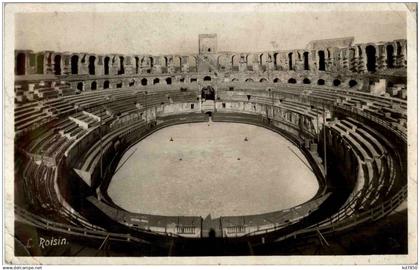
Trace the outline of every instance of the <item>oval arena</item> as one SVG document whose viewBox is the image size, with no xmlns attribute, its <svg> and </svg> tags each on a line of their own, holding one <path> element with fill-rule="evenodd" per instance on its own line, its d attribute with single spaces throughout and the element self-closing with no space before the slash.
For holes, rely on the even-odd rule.
<svg viewBox="0 0 420 270">
<path fill-rule="evenodd" d="M 132 256 L 262 254 L 288 254 L 298 248 L 305 250 L 348 236 L 360 230 L 375 230 L 396 210 L 404 208 L 407 194 L 407 82 L 406 39 L 377 43 L 353 44 L 353 38 L 311 42 L 306 49 L 252 53 L 217 53 L 217 37 L 213 34 L 199 35 L 200 49 L 196 55 L 132 55 L 15 51 L 15 198 L 16 232 L 23 226 L 31 226 L 48 235 L 64 237 L 71 243 L 86 242 L 96 247 L 109 242 L 111 251 L 123 250 Z M 46 252 L 21 247 L 20 252 Z M 20 242 L 25 243 L 25 234 L 16 234 Z"/>
</svg>

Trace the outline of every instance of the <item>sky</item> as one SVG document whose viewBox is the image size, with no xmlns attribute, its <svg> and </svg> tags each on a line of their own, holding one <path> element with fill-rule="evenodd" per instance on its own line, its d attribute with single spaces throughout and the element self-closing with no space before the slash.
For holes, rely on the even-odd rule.
<svg viewBox="0 0 420 270">
<path fill-rule="evenodd" d="M 15 17 L 15 49 L 43 50 L 99 53 L 142 54 L 161 54 L 194 53 L 198 52 L 198 35 L 204 33 L 216 33 L 218 37 L 218 51 L 226 51 L 249 52 L 270 50 L 303 49 L 312 40 L 353 36 L 356 43 L 384 41 L 406 38 L 406 13 L 395 11 L 358 10 L 340 9 L 333 11 L 324 11 L 317 9 L 304 12 L 287 9 L 282 10 L 281 5 L 271 9 L 255 7 L 246 9 L 237 4 L 235 9 L 222 7 L 205 9 L 189 5 L 189 9 L 166 8 L 154 10 L 143 10 L 124 12 L 101 12 L 61 12 L 43 12 L 17 13 Z"/>
</svg>

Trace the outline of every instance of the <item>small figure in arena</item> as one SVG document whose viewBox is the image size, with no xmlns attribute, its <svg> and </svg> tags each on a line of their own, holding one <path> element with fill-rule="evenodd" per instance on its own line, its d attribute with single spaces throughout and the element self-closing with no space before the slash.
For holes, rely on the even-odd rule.
<svg viewBox="0 0 420 270">
<path fill-rule="evenodd" d="M 246 137 L 245 136 L 244 141 L 248 141 L 248 138 Z"/>
<path fill-rule="evenodd" d="M 169 141 L 172 142 L 174 141 L 172 137 L 171 137 Z"/>
</svg>

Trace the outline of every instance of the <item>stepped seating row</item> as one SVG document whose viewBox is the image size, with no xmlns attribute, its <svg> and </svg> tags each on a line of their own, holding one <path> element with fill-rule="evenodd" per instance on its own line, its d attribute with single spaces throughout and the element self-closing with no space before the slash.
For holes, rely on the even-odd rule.
<svg viewBox="0 0 420 270">
<path fill-rule="evenodd" d="M 355 212 L 369 209 L 381 203 L 391 194 L 391 190 L 396 188 L 396 174 L 395 167 L 397 166 L 395 158 L 391 156 L 392 150 L 392 146 L 383 135 L 363 123 L 349 117 L 344 119 L 327 124 L 327 127 L 335 131 L 350 145 L 359 161 L 359 167 L 361 170 L 362 176 L 356 184 L 355 190 L 347 201 L 336 214 L 325 223 L 337 222 L 352 216 Z"/>
<path fill-rule="evenodd" d="M 146 124 L 144 120 L 140 120 L 138 123 L 127 126 L 121 127 L 113 130 L 104 135 L 101 140 L 95 142 L 83 155 L 79 160 L 76 167 L 84 171 L 90 171 L 94 169 L 96 165 L 99 160 L 101 151 L 106 151 L 111 145 L 115 137 L 129 130 L 141 127 L 146 127 Z"/>
</svg>

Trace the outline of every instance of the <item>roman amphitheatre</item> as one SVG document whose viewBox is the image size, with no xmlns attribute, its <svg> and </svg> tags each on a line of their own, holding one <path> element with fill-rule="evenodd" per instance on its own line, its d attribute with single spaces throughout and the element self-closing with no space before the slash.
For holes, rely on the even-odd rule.
<svg viewBox="0 0 420 270">
<path fill-rule="evenodd" d="M 407 254 L 407 39 L 401 39 L 355 44 L 353 36 L 310 41 L 305 48 L 286 50 L 269 49 L 251 53 L 218 51 L 218 34 L 207 33 L 198 35 L 198 52 L 159 55 L 15 50 L 14 109 L 15 149 L 15 254 L 21 256 L 160 256 L 356 254 Z M 52 249 L 40 249 L 35 237 L 28 246 L 28 230 L 45 238 L 66 237 L 72 244 Z"/>
</svg>

